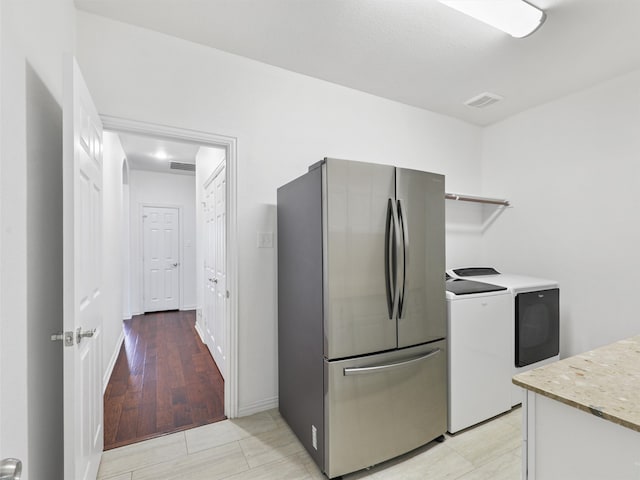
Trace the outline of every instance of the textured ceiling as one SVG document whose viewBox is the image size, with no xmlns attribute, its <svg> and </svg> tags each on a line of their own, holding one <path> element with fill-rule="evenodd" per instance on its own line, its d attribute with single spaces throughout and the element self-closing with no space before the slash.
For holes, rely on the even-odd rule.
<svg viewBox="0 0 640 480">
<path fill-rule="evenodd" d="M 527 109 L 640 67 L 640 0 L 529 0 L 547 12 L 547 22 L 529 38 L 515 39 L 432 0 L 75 0 L 78 8 L 117 20 L 137 25 L 404 103 L 459 118 L 480 125 L 490 124 Z M 462 105 L 466 99 L 486 91 L 503 96 L 505 100 L 481 110 Z"/>
</svg>

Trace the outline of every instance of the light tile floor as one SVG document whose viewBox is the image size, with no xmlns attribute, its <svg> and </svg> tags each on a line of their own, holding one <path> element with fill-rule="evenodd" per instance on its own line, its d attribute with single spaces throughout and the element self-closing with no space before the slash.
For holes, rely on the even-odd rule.
<svg viewBox="0 0 640 480">
<path fill-rule="evenodd" d="M 325 478 L 276 410 L 234 420 L 227 420 L 108 451 L 103 454 L 98 479 L 103 480 L 201 480 L 320 480 Z M 372 468 L 344 476 L 342 480 L 356 480 L 365 478 L 373 480 L 519 480 L 521 465 L 521 409 L 517 408 L 497 418 L 452 436 L 448 434 L 444 443 L 433 442 L 405 455 Z"/>
</svg>

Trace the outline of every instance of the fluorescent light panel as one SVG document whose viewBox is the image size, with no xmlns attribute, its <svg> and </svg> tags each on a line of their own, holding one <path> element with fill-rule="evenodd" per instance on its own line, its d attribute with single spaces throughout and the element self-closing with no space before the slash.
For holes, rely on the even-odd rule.
<svg viewBox="0 0 640 480">
<path fill-rule="evenodd" d="M 521 38 L 531 34 L 543 23 L 546 17 L 545 12 L 530 4 L 521 0 L 438 0 L 442 3 L 450 7 L 517 38 Z"/>
</svg>

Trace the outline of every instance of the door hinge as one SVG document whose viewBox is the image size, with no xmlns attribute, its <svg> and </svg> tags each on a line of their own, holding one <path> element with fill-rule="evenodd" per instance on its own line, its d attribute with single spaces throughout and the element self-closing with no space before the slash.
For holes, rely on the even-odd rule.
<svg viewBox="0 0 640 480">
<path fill-rule="evenodd" d="M 51 335 L 51 341 L 64 341 L 64 346 L 73 346 L 74 344 L 74 332 L 67 331 L 69 332 L 59 332 L 55 334 Z"/>
<path fill-rule="evenodd" d="M 230 293 L 227 289 L 226 294 L 226 298 L 229 298 L 230 297 Z"/>
</svg>

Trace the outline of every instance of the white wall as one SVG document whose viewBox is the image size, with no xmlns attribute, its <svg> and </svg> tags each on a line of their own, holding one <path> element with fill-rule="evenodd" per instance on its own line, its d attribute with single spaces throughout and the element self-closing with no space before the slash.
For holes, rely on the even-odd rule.
<svg viewBox="0 0 640 480">
<path fill-rule="evenodd" d="M 61 442 L 63 398 L 63 347 L 61 342 L 53 343 L 49 336 L 62 330 L 63 314 L 63 279 L 62 184 L 62 127 L 60 106 L 34 71 L 27 67 L 26 78 L 26 119 L 27 207 L 26 211 L 27 233 L 26 257 L 27 263 L 27 397 L 29 413 L 29 445 L 31 468 L 31 477 L 36 478 L 49 474 L 49 465 L 56 465 L 63 454 Z M 45 457 L 36 460 L 32 452 Z M 43 398 L 47 399 L 48 405 L 43 405 Z"/>
<path fill-rule="evenodd" d="M 238 137 L 238 220 L 239 282 L 239 304 L 239 401 L 241 415 L 272 406 L 277 403 L 276 284 L 276 249 L 256 248 L 256 234 L 260 231 L 276 231 L 275 205 L 277 187 L 306 171 L 308 166 L 325 156 L 383 163 L 438 172 L 447 175 L 447 190 L 476 194 L 479 189 L 480 128 L 443 116 L 376 97 L 147 30 L 78 12 L 78 51 L 79 61 L 100 112 L 115 116 Z M 448 250 L 448 263 L 454 263 L 462 245 L 456 243 Z"/>
<path fill-rule="evenodd" d="M 196 190 L 196 279 L 197 301 L 197 318 L 200 328 L 203 328 L 202 319 L 202 313 L 204 289 L 204 242 L 205 234 L 203 208 L 202 203 L 205 199 L 204 194 L 204 184 L 208 180 L 215 170 L 225 158 L 226 152 L 224 148 L 201 147 L 196 156 L 196 176 L 195 180 Z"/>
<path fill-rule="evenodd" d="M 0 429 L 3 425 L 3 408 L 4 388 L 2 375 L 5 358 L 0 354 Z M 3 80 L 3 56 L 0 54 L 0 112 L 3 112 L 3 95 L 2 90 Z M 3 328 L 2 314 L 2 276 L 0 273 L 0 348 L 3 344 L 2 337 Z M 2 19 L 3 15 L 4 3 L 0 1 L 0 52 L 2 52 L 3 38 L 3 24 Z M 0 127 L 0 185 L 2 185 L 2 139 L 3 131 Z M 3 435 L 0 434 L 0 459 L 5 458 L 3 454 Z M 0 233 L 0 270 L 2 270 L 2 235 Z M 2 228 L 2 196 L 0 193 L 0 228 Z"/>
<path fill-rule="evenodd" d="M 4 60 L 4 55 L 1 55 L 4 38 L 3 31 L 4 31 L 2 19 L 3 18 L 4 2 L 0 2 L 0 112 L 3 112 L 3 99 L 4 93 L 2 89 L 3 81 Z M 4 426 L 3 417 L 3 410 L 4 406 L 3 399 L 5 395 L 4 392 L 5 386 L 3 382 L 3 370 L 6 359 L 0 353 L 0 429 Z M 2 288 L 2 276 L 0 273 L 0 349 L 3 345 L 3 319 L 2 315 L 3 311 L 2 306 L 3 289 Z M 4 129 L 0 128 L 0 185 L 2 185 L 2 160 L 4 151 L 2 142 L 3 130 Z M 2 238 L 3 236 L 0 232 L 0 271 L 3 270 L 3 261 Z M 0 459 L 5 458 L 3 451 L 3 442 L 4 436 L 0 433 Z M 0 230 L 2 227 L 2 211 L 3 199 L 0 193 Z M 0 122 L 3 121 L 0 114 Z"/>
<path fill-rule="evenodd" d="M 495 210 L 491 208 L 475 203 L 461 201 L 445 200 L 447 264 L 445 268 L 453 268 L 457 266 L 464 266 L 477 265 L 482 257 L 482 243 L 483 233 L 487 227 L 487 219 Z"/>
<path fill-rule="evenodd" d="M 0 421 L 1 457 L 15 456 L 24 462 L 23 479 L 62 478 L 63 463 L 62 398 L 62 344 L 50 342 L 49 335 L 62 328 L 62 148 L 61 144 L 62 126 L 62 53 L 74 51 L 75 13 L 72 0 L 2 0 L 1 23 L 1 128 L 2 134 L 0 203 L 1 207 L 0 296 L 0 365 L 1 371 Z"/>
<path fill-rule="evenodd" d="M 130 170 L 130 207 L 131 269 L 131 306 L 133 315 L 143 313 L 143 280 L 142 261 L 143 245 L 141 215 L 143 205 L 172 206 L 181 207 L 180 214 L 181 233 L 180 238 L 181 257 L 180 261 L 181 267 L 180 308 L 185 310 L 196 309 L 195 228 L 195 175 L 170 174 L 138 170 Z"/>
<path fill-rule="evenodd" d="M 561 287 L 561 356 L 568 356 L 638 333 L 636 272 L 640 271 L 640 224 L 638 217 L 640 210 L 640 70 L 630 74 L 531 110 L 487 128 L 483 136 L 483 188 L 485 193 L 508 198 L 514 204 L 485 234 L 486 262 L 508 271 L 559 280 Z"/>
<path fill-rule="evenodd" d="M 123 299 L 123 264 L 122 259 L 124 252 L 122 239 L 123 235 L 123 160 L 125 156 L 118 135 L 111 132 L 104 132 L 103 137 L 104 146 L 103 157 L 103 260 L 102 268 L 103 278 L 103 318 L 102 327 L 103 349 L 103 389 L 106 387 L 124 336 L 122 325 Z"/>
</svg>

